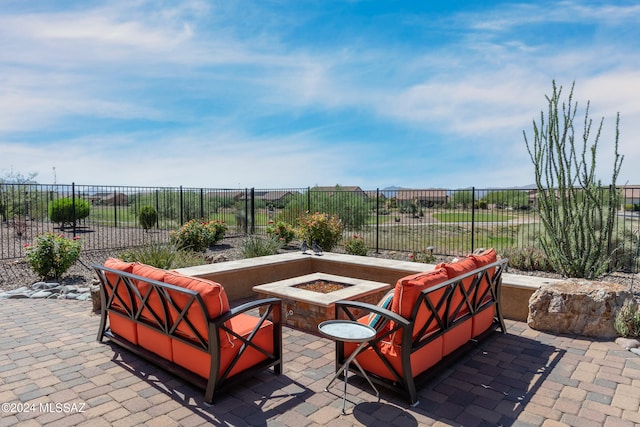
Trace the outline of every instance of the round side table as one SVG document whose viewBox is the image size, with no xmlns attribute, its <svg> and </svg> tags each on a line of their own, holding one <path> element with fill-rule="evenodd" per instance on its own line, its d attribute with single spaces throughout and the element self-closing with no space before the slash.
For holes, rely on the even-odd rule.
<svg viewBox="0 0 640 427">
<path fill-rule="evenodd" d="M 379 400 L 379 393 L 366 373 L 362 368 L 355 358 L 368 342 L 376 336 L 376 330 L 369 326 L 354 321 L 346 320 L 329 320 L 323 322 L 318 325 L 319 332 L 324 336 L 335 341 L 358 343 L 357 347 L 348 357 L 325 388 L 325 392 L 342 372 L 344 376 L 344 389 L 342 413 L 345 414 L 346 399 L 347 391 L 349 366 L 352 361 L 355 364 L 363 376 L 371 386 Z"/>
</svg>

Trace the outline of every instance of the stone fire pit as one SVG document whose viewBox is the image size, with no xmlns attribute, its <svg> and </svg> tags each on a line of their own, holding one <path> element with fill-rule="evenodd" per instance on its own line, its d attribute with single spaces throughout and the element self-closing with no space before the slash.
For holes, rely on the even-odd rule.
<svg viewBox="0 0 640 427">
<path fill-rule="evenodd" d="M 260 285 L 252 287 L 254 291 L 258 293 L 259 298 L 276 297 L 283 299 L 283 306 L 284 322 L 288 326 L 317 334 L 317 325 L 323 321 L 335 319 L 335 302 L 342 300 L 353 300 L 376 304 L 392 286 L 390 284 L 354 278 L 321 273 L 310 274 Z M 328 284 L 339 285 L 331 287 L 336 290 L 322 289 Z"/>
</svg>

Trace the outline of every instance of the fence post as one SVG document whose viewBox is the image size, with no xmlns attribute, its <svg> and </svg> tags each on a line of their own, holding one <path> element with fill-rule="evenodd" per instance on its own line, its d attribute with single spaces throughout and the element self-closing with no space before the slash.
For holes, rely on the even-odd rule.
<svg viewBox="0 0 640 427">
<path fill-rule="evenodd" d="M 379 212 L 380 208 L 380 191 L 378 187 L 376 190 L 376 253 L 379 253 L 379 237 L 380 227 L 379 220 L 380 216 Z"/>
<path fill-rule="evenodd" d="M 184 224 L 184 209 L 183 202 L 183 189 L 182 184 L 179 188 L 180 216 L 180 225 Z"/>
<path fill-rule="evenodd" d="M 251 234 L 255 234 L 255 188 L 251 187 L 251 197 L 250 201 L 251 205 L 250 204 L 251 210 Z"/>
<path fill-rule="evenodd" d="M 244 223 L 244 231 L 245 235 L 248 234 L 249 230 L 248 226 L 249 206 L 249 192 L 248 188 L 245 188 L 245 196 L 244 198 L 245 202 Z"/>
<path fill-rule="evenodd" d="M 204 214 L 204 191 L 202 187 L 200 190 L 200 217 L 203 219 L 205 219 Z M 208 221 L 208 218 L 207 219 Z"/>
<path fill-rule="evenodd" d="M 73 236 L 75 239 L 76 235 L 76 215 L 75 194 L 75 184 L 76 183 L 72 182 L 72 218 L 73 224 L 72 228 L 73 232 Z"/>
<path fill-rule="evenodd" d="M 311 198 L 310 187 L 307 187 L 307 212 L 311 213 Z"/>
<path fill-rule="evenodd" d="M 159 228 L 160 215 L 159 202 L 159 193 L 157 188 L 155 191 L 155 195 L 156 213 L 157 213 L 156 218 L 156 228 Z"/>
<path fill-rule="evenodd" d="M 473 186 L 472 189 L 472 202 L 471 233 L 471 253 L 473 253 L 475 249 L 475 186 Z"/>
<path fill-rule="evenodd" d="M 116 229 L 118 225 L 117 222 L 117 214 L 118 198 L 116 190 L 114 188 L 114 194 L 113 192 L 114 198 L 113 197 L 114 215 L 114 227 L 116 227 Z"/>
</svg>

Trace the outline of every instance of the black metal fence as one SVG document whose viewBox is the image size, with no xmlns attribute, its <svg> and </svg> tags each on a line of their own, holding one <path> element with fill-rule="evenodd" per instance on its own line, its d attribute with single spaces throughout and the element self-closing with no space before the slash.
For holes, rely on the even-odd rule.
<svg viewBox="0 0 640 427">
<path fill-rule="evenodd" d="M 134 247 L 151 243 L 167 241 L 171 232 L 190 219 L 218 219 L 226 222 L 229 228 L 227 237 L 265 233 L 270 222 L 284 221 L 293 225 L 304 212 L 322 212 L 339 215 L 345 225 L 345 238 L 357 233 L 375 251 L 413 252 L 428 249 L 435 254 L 452 255 L 466 254 L 480 247 L 494 247 L 500 252 L 510 248 L 536 246 L 538 238 L 544 231 L 536 209 L 536 192 L 532 190 L 496 189 L 472 189 L 382 190 L 365 191 L 356 187 L 329 187 L 270 189 L 234 189 L 167 187 L 135 187 L 80 185 L 0 184 L 0 260 L 20 258 L 25 255 L 25 245 L 44 232 L 53 231 L 80 237 L 85 251 Z M 622 199 L 617 216 L 616 251 L 631 258 L 637 257 L 640 201 L 640 188 L 621 188 Z M 139 226 L 138 215 L 142 206 L 153 206 L 158 214 L 157 224 L 148 231 Z M 72 220 L 65 223 L 50 221 L 50 210 L 63 200 L 71 207 Z M 86 217 L 77 207 L 89 205 Z"/>
</svg>

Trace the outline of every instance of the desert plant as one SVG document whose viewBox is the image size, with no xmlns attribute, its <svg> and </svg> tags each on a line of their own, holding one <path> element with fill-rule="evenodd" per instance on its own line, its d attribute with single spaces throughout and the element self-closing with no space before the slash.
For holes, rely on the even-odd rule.
<svg viewBox="0 0 640 427">
<path fill-rule="evenodd" d="M 353 235 L 350 239 L 347 240 L 344 246 L 345 252 L 348 254 L 352 255 L 367 256 L 368 248 L 363 238 L 357 235 Z"/>
<path fill-rule="evenodd" d="M 621 337 L 636 338 L 640 338 L 640 307 L 634 303 L 632 304 L 628 304 L 623 307 L 617 315 L 614 321 L 614 329 Z"/>
<path fill-rule="evenodd" d="M 141 207 L 138 217 L 140 224 L 146 232 L 147 231 L 152 228 L 156 225 L 158 219 L 158 215 L 156 209 L 152 206 L 146 206 Z"/>
<path fill-rule="evenodd" d="M 409 254 L 409 258 L 411 262 L 426 263 L 433 263 L 436 259 L 433 253 L 433 248 L 427 248 L 422 250 L 413 252 Z"/>
<path fill-rule="evenodd" d="M 324 251 L 331 251 L 337 245 L 341 238 L 344 227 L 340 219 L 336 216 L 331 216 L 325 213 L 317 213 L 304 215 L 300 222 L 299 232 L 300 238 L 310 243 L 315 243 L 321 246 Z"/>
<path fill-rule="evenodd" d="M 547 258 L 544 251 L 535 247 L 530 246 L 526 247 L 517 247 L 505 248 L 503 251 L 502 256 L 509 259 L 509 267 L 525 271 L 542 271 L 553 272 L 554 268 Z"/>
<path fill-rule="evenodd" d="M 91 207 L 90 202 L 84 199 L 78 198 L 60 198 L 53 201 L 49 206 L 49 219 L 53 222 L 61 225 L 61 229 L 68 225 L 73 225 L 75 221 L 82 220 L 89 216 Z"/>
<path fill-rule="evenodd" d="M 223 222 L 218 220 L 208 221 L 190 220 L 179 229 L 171 233 L 170 240 L 180 249 L 188 249 L 197 252 L 203 251 L 220 241 L 224 236 L 227 230 L 227 225 Z"/>
<path fill-rule="evenodd" d="M 586 108 L 581 148 L 575 141 L 573 122 L 577 111 L 577 103 L 573 102 L 573 85 L 566 103 L 561 100 L 562 87 L 557 88 L 554 80 L 552 96 L 547 96 L 548 106 L 547 118 L 542 111 L 539 125 L 533 121 L 533 140 L 531 144 L 523 130 L 526 146 L 535 169 L 535 176 L 538 193 L 538 203 L 540 218 L 546 232 L 540 239 L 541 246 L 556 271 L 568 277 L 596 278 L 608 270 L 616 210 L 619 205 L 619 194 L 615 187 L 623 158 L 618 153 L 619 125 L 619 114 L 616 123 L 613 173 L 610 185 L 604 188 L 595 173 L 597 148 L 604 118 L 600 123 L 593 143 L 588 147 L 592 123 L 589 117 L 589 102 Z M 592 159 L 587 160 L 588 151 Z"/>
<path fill-rule="evenodd" d="M 120 254 L 121 259 L 128 262 L 138 262 L 159 268 L 166 269 L 172 269 L 207 264 L 202 254 L 200 253 L 180 249 L 174 244 L 155 243 L 150 245 L 129 249 Z"/>
<path fill-rule="evenodd" d="M 53 279 L 58 279 L 79 259 L 81 247 L 81 244 L 78 237 L 72 239 L 66 238 L 64 234 L 46 233 L 37 237 L 32 245 L 26 245 L 26 260 L 33 270 L 44 280 Z"/>
<path fill-rule="evenodd" d="M 296 235 L 295 228 L 291 225 L 283 221 L 278 221 L 274 223 L 270 222 L 267 227 L 266 231 L 269 236 L 276 238 L 280 240 L 286 245 L 290 243 L 294 239 Z"/>
<path fill-rule="evenodd" d="M 283 247 L 283 243 L 279 238 L 273 237 L 262 237 L 255 235 L 250 235 L 241 243 L 241 252 L 244 258 L 251 258 L 263 256 L 274 255 Z"/>
</svg>

